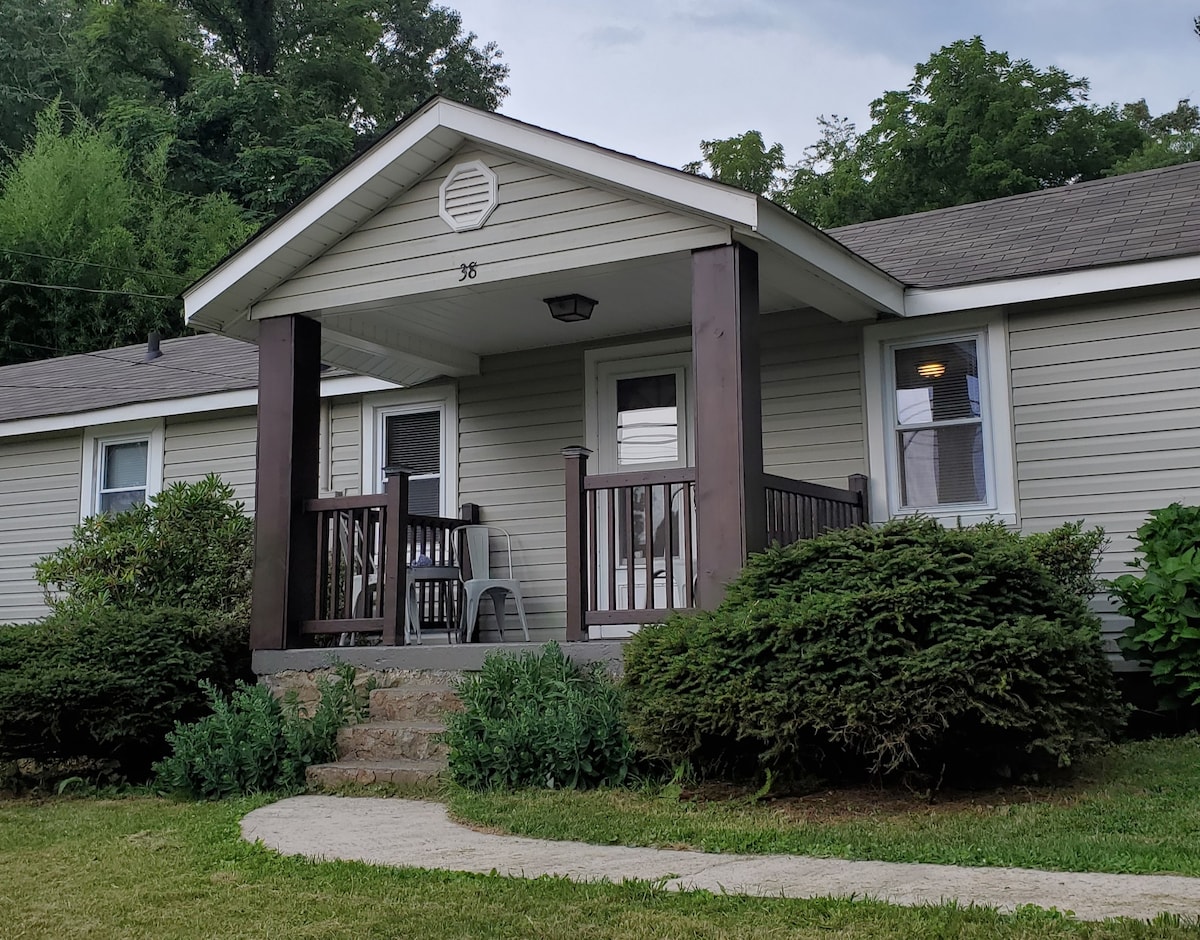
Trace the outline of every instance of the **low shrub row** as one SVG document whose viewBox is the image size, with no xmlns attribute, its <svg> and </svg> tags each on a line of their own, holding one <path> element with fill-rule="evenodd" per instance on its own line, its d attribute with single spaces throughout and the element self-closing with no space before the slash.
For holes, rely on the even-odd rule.
<svg viewBox="0 0 1200 940">
<path fill-rule="evenodd" d="M 239 683 L 228 698 L 212 683 L 202 682 L 211 713 L 189 725 L 178 721 L 167 739 L 171 754 L 155 766 L 157 781 L 164 788 L 204 799 L 218 799 L 230 796 L 266 792 L 296 792 L 304 787 L 306 767 L 335 759 L 337 729 L 363 719 L 371 686 L 357 691 L 353 666 L 337 666 L 334 679 L 318 678 L 319 701 L 310 709 L 299 706 L 294 692 L 281 701 L 264 686 Z"/>
<path fill-rule="evenodd" d="M 82 761 L 103 765 L 129 780 L 144 780 L 153 762 L 165 754 L 165 737 L 176 721 L 196 720 L 208 710 L 202 681 L 224 689 L 249 675 L 248 636 L 245 626 L 206 612 L 159 608 L 143 612 L 100 608 L 79 617 L 60 615 L 35 624 L 7 626 L 0 630 L 0 762 L 22 760 L 51 765 L 59 762 Z"/>
</svg>

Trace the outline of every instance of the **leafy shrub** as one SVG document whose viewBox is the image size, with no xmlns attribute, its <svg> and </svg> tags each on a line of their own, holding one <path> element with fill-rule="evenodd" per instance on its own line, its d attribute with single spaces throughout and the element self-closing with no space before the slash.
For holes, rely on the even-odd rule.
<svg viewBox="0 0 1200 940">
<path fill-rule="evenodd" d="M 167 739 L 172 753 L 155 766 L 159 786 L 208 799 L 271 791 L 294 792 L 303 788 L 307 766 L 335 759 L 337 730 L 345 724 L 361 720 L 366 708 L 366 697 L 354 688 L 354 667 L 339 666 L 336 681 L 317 679 L 320 697 L 311 713 L 297 704 L 294 692 L 281 701 L 264 686 L 239 683 L 229 698 L 210 683 L 203 684 L 212 713 L 188 725 L 178 721 Z"/>
<path fill-rule="evenodd" d="M 556 643 L 549 643 L 541 650 L 516 657 L 505 654 L 489 654 L 480 673 L 463 679 L 457 690 L 465 711 L 447 716 L 446 740 L 450 747 L 449 766 L 453 779 L 462 786 L 477 790 L 526 787 L 579 788 L 621 784 L 629 774 L 634 750 L 623 723 L 620 688 L 598 666 L 586 670 L 570 661 Z"/>
<path fill-rule="evenodd" d="M 0 762 L 24 759 L 45 763 L 83 760 L 117 765 L 124 776 L 139 780 L 165 751 L 165 736 L 176 720 L 191 720 L 204 712 L 204 695 L 198 684 L 205 679 L 224 689 L 246 674 L 248 633 L 230 629 L 227 621 L 198 612 L 159 608 L 147 612 L 100 610 L 82 617 L 57 616 L 41 623 L 0 627 Z"/>
<path fill-rule="evenodd" d="M 1063 524 L 1047 532 L 1013 536 L 1025 542 L 1035 560 L 1039 562 L 1061 586 L 1076 596 L 1086 600 L 1104 590 L 1103 581 L 1096 575 L 1096 567 L 1108 542 L 1103 529 L 1098 527 L 1084 531 L 1082 520 Z"/>
<path fill-rule="evenodd" d="M 75 528 L 72 541 L 36 564 L 34 573 L 46 594 L 47 605 L 56 613 L 76 617 L 101 608 L 144 609 L 155 606 L 190 609 L 227 614 L 234 623 L 248 622 L 253 549 L 253 521 L 245 514 L 243 503 L 233 501 L 233 489 L 213 474 L 196 483 L 177 482 L 145 503 L 120 513 L 93 515 Z"/>
<path fill-rule="evenodd" d="M 1082 599 L 1063 586 L 1034 558 L 1030 542 L 993 525 L 948 530 L 931 520 L 918 518 L 840 531 L 754 556 L 717 610 L 645 628 L 626 646 L 625 663 L 629 727 L 639 746 L 651 756 L 689 765 L 703 774 L 739 777 L 767 770 L 786 776 L 911 772 L 968 783 L 1062 767 L 1107 741 L 1124 720 L 1110 668 L 1100 646 L 1098 622 Z"/>
<path fill-rule="evenodd" d="M 1164 705 L 1200 704 L 1200 507 L 1186 507 L 1176 503 L 1152 512 L 1136 534 L 1137 556 L 1129 565 L 1140 570 L 1140 575 L 1125 574 L 1112 581 L 1109 588 L 1119 603 L 1119 611 L 1134 620 L 1119 642 L 1125 656 L 1150 666 L 1152 679 L 1165 695 Z"/>
</svg>

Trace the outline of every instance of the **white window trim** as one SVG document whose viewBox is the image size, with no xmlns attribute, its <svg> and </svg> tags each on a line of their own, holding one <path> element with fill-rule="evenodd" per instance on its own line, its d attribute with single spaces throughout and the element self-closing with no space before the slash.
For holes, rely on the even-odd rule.
<svg viewBox="0 0 1200 940">
<path fill-rule="evenodd" d="M 657 369 L 668 370 L 683 368 L 687 379 L 683 397 L 683 417 L 679 432 L 685 445 L 685 466 L 695 466 L 694 437 L 690 424 L 693 420 L 695 375 L 691 357 L 691 339 L 688 335 L 668 339 L 616 346 L 591 348 L 584 351 L 585 403 L 585 445 L 593 454 L 589 471 L 593 473 L 603 472 L 597 467 L 600 457 L 600 421 L 601 405 L 608 392 L 601 394 L 600 382 L 621 374 L 651 374 Z"/>
<path fill-rule="evenodd" d="M 968 525 L 992 519 L 1014 527 L 1018 522 L 1015 476 L 1015 463 L 1006 320 L 1002 311 L 988 310 L 961 316 L 939 318 L 939 322 L 896 321 L 870 325 L 863 329 L 864 385 L 867 425 L 871 517 L 873 522 L 919 513 L 936 519 L 947 525 Z M 989 498 L 986 505 L 910 509 L 899 507 L 897 456 L 894 441 L 893 349 L 921 343 L 948 341 L 976 336 L 979 342 L 985 460 Z"/>
<path fill-rule="evenodd" d="M 453 384 L 423 389 L 404 390 L 385 394 L 363 396 L 361 438 L 362 446 L 362 494 L 382 493 L 383 483 L 381 458 L 386 452 L 384 441 L 386 418 L 395 415 L 434 411 L 441 412 L 442 432 L 441 463 L 442 467 L 440 496 L 442 515 L 449 517 L 458 516 L 458 414 L 456 388 Z"/>
<path fill-rule="evenodd" d="M 161 492 L 163 487 L 164 443 L 165 437 L 163 419 L 146 421 L 85 428 L 83 440 L 80 511 L 81 521 L 96 513 L 99 503 L 101 450 L 105 445 L 145 441 L 148 443 L 147 455 L 146 496 L 147 500 Z"/>
</svg>

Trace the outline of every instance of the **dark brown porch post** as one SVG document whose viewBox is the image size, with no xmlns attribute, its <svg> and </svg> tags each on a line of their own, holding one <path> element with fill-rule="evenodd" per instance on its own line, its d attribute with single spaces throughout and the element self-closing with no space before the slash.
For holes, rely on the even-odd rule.
<svg viewBox="0 0 1200 940">
<path fill-rule="evenodd" d="M 261 320 L 259 327 L 259 370 L 257 464 L 255 490 L 256 530 L 250 640 L 252 649 L 284 649 L 296 643 L 300 621 L 315 616 L 316 516 L 303 513 L 303 501 L 318 495 L 320 384 L 320 323 L 300 315 Z"/>
<path fill-rule="evenodd" d="M 712 610 L 723 598 L 725 587 L 741 570 L 749 553 L 765 548 L 766 520 L 763 468 L 760 371 L 758 339 L 759 323 L 758 255 L 752 250 L 736 244 L 693 251 L 692 276 L 692 330 L 696 415 L 697 606 Z"/>
<path fill-rule="evenodd" d="M 581 446 L 571 446 L 562 450 L 565 465 L 566 603 L 566 641 L 581 641 L 589 638 L 585 622 L 585 610 L 587 603 L 586 587 L 587 581 L 586 562 L 588 555 L 584 484 L 590 450 Z"/>
</svg>

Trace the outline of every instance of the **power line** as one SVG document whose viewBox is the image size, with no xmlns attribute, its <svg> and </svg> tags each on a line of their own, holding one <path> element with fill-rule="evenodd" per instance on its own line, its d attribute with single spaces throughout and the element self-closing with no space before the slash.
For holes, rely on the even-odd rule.
<svg viewBox="0 0 1200 940">
<path fill-rule="evenodd" d="M 104 295 L 116 295 L 161 300 L 177 300 L 177 295 L 165 295 L 128 291 L 81 287 L 77 286 L 36 283 L 10 279 L 0 278 L 0 284 L 7 284 L 17 286 L 66 291 L 78 291 Z"/>
<path fill-rule="evenodd" d="M 0 248 L 0 252 L 32 258 L 100 268 L 128 274 L 136 274 L 154 278 L 163 278 L 172 279 L 184 282 L 189 282 L 194 279 L 185 276 L 162 273 L 158 274 L 142 269 L 125 268 L 108 264 L 54 256 L 17 250 L 8 248 Z"/>
</svg>

